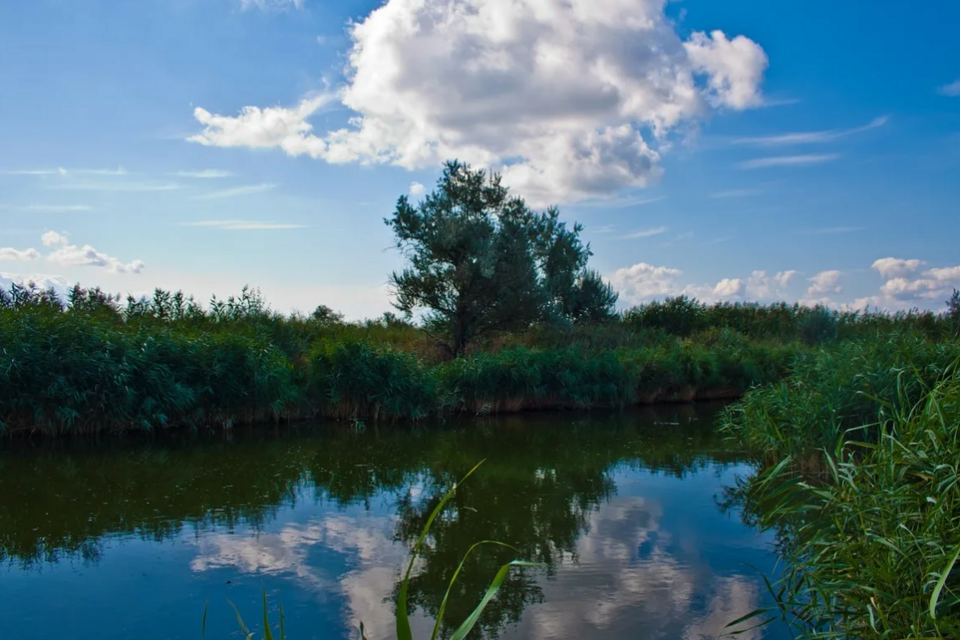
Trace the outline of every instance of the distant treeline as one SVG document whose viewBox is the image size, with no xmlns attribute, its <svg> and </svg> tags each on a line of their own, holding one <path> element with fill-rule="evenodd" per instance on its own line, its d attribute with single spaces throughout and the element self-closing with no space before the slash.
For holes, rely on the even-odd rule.
<svg viewBox="0 0 960 640">
<path fill-rule="evenodd" d="M 562 325 L 534 324 L 526 331 L 497 334 L 475 343 L 465 355 L 452 360 L 418 325 L 390 314 L 372 322 L 348 323 L 330 309 L 320 306 L 313 314 L 284 316 L 270 311 L 256 290 L 203 306 L 183 294 L 157 290 L 152 298 L 121 300 L 98 289 L 73 288 L 63 301 L 54 292 L 16 286 L 0 294 L 0 423 L 4 432 L 60 433 L 221 426 L 254 422 L 326 417 L 359 421 L 417 419 L 462 413 L 479 414 L 539 408 L 623 407 L 631 404 L 739 396 L 752 385 L 783 379 L 796 356 L 821 345 L 898 329 L 935 341 L 954 334 L 953 318 L 922 311 L 898 315 L 841 313 L 796 305 L 702 304 L 684 297 L 648 304 L 599 323 Z"/>
</svg>

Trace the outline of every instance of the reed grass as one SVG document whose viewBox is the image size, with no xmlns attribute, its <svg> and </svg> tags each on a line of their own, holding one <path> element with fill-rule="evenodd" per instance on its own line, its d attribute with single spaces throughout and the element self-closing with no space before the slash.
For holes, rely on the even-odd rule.
<svg viewBox="0 0 960 640">
<path fill-rule="evenodd" d="M 724 419 L 727 433 L 752 447 L 766 464 L 759 474 L 741 483 L 732 495 L 734 503 L 744 506 L 747 522 L 777 531 L 778 550 L 785 561 L 779 581 L 769 586 L 779 608 L 754 614 L 784 618 L 803 639 L 852 638 L 871 639 L 960 637 L 960 404 L 959 344 L 934 344 L 915 336 L 897 336 L 880 343 L 855 343 L 800 360 L 788 381 L 748 393 L 742 404 L 729 410 Z"/>
<path fill-rule="evenodd" d="M 647 403 L 738 397 L 755 386 L 784 379 L 796 360 L 811 362 L 819 348 L 845 361 L 849 350 L 882 343 L 889 332 L 907 333 L 931 348 L 943 348 L 940 336 L 951 323 L 935 315 L 861 316 L 786 305 L 704 305 L 683 297 L 638 308 L 614 319 L 594 324 L 536 325 L 522 333 L 499 334 L 452 362 L 416 325 L 392 315 L 360 323 L 346 323 L 325 307 L 309 316 L 274 314 L 256 291 L 246 289 L 238 296 L 201 305 L 181 293 L 157 290 L 151 298 L 121 300 L 97 289 L 74 288 L 64 302 L 52 292 L 16 287 L 0 294 L 0 433 L 39 433 L 51 435 L 108 431 L 219 427 L 320 417 L 360 421 L 414 420 L 457 413 L 483 414 L 547 408 L 614 408 Z"/>
</svg>

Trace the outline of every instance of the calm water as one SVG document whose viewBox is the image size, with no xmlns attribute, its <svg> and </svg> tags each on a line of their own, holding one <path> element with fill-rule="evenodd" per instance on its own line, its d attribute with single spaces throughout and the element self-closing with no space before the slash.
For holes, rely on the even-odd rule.
<svg viewBox="0 0 960 640">
<path fill-rule="evenodd" d="M 718 507 L 724 488 L 750 470 L 738 454 L 725 449 L 712 430 L 711 408 L 669 408 L 614 415 L 549 414 L 460 422 L 455 426 L 418 429 L 322 427 L 141 442 L 6 443 L 0 453 L 0 586 L 5 636 L 22 640 L 61 638 L 136 639 L 199 638 L 204 601 L 210 601 L 207 638 L 239 638 L 228 599 L 239 607 L 251 628 L 259 622 L 262 588 L 267 588 L 273 611 L 282 598 L 289 636 L 295 640 L 358 638 L 357 625 L 363 620 L 371 640 L 390 638 L 394 595 L 401 566 L 429 511 L 454 479 L 483 457 L 489 461 L 463 486 L 446 518 L 435 525 L 430 549 L 411 588 L 415 627 L 423 638 L 462 553 L 474 542 L 489 538 L 518 546 L 520 554 L 481 553 L 468 565 L 447 614 L 459 620 L 478 602 L 498 563 L 515 557 L 543 562 L 547 568 L 513 574 L 482 620 L 484 637 L 510 639 L 666 638 L 691 640 L 720 637 L 726 624 L 767 602 L 761 578 L 749 565 L 772 572 L 771 542 Z M 787 637 L 779 627 L 739 635 L 747 640 Z"/>
</svg>

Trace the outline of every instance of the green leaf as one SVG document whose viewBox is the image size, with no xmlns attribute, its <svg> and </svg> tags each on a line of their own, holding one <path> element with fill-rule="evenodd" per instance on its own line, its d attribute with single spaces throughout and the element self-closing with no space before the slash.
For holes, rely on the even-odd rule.
<svg viewBox="0 0 960 640">
<path fill-rule="evenodd" d="M 434 628 L 430 640 L 434 640 L 438 637 L 448 600 L 454 585 L 469 556 L 471 555 L 473 551 L 483 545 L 489 544 L 503 547 L 518 551 L 515 547 L 504 543 L 490 540 L 486 540 L 473 544 L 466 552 L 450 580 L 449 585 L 438 612 Z"/>
<path fill-rule="evenodd" d="M 497 593 L 510 571 L 514 567 L 543 567 L 544 564 L 518 561 L 513 561 L 502 566 L 491 583 L 480 603 L 457 630 L 451 635 L 450 640 L 464 640 L 476 624 L 485 608 Z"/>
<path fill-rule="evenodd" d="M 454 484 L 431 513 L 412 551 L 410 560 L 402 582 L 398 597 L 396 620 L 396 630 L 397 640 L 413 640 L 407 608 L 407 597 L 410 576 L 415 562 L 432 524 L 447 503 L 453 496 L 458 486 L 471 476 L 486 460 L 482 460 L 465 474 L 459 483 Z"/>
<path fill-rule="evenodd" d="M 932 619 L 936 620 L 936 609 L 941 593 L 950 574 L 960 555 L 960 546 L 958 546 L 950 561 L 943 571 L 931 595 L 929 610 L 929 614 Z"/>
<path fill-rule="evenodd" d="M 268 615 L 268 608 L 266 590 L 264 586 L 263 593 L 263 614 L 264 636 L 265 640 L 274 640 L 272 633 L 270 629 Z"/>
</svg>

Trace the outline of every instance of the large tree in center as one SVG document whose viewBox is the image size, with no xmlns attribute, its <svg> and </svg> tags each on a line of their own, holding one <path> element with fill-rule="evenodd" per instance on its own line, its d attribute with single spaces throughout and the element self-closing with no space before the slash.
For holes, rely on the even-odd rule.
<svg viewBox="0 0 960 640">
<path fill-rule="evenodd" d="M 586 268 L 591 251 L 578 239 L 582 228 L 578 223 L 568 229 L 556 208 L 534 213 L 520 197 L 511 196 L 498 175 L 454 161 L 447 163 L 435 189 L 414 206 L 406 196 L 400 196 L 393 216 L 385 221 L 395 232 L 396 242 L 410 264 L 402 271 L 393 273 L 390 280 L 396 295 L 395 307 L 407 313 L 426 309 L 428 326 L 440 327 L 446 335 L 441 342 L 457 357 L 471 340 L 490 332 L 523 329 L 538 321 L 577 322 L 601 320 L 611 314 L 617 296 L 598 274 Z"/>
</svg>

